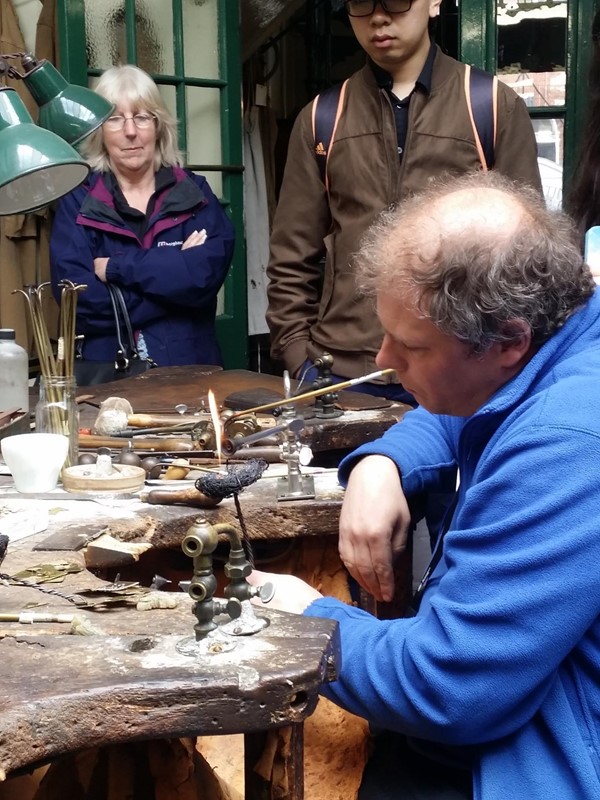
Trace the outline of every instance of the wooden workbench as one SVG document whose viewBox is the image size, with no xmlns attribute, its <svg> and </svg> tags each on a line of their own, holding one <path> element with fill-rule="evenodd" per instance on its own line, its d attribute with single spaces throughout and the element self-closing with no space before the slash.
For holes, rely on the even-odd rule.
<svg viewBox="0 0 600 800">
<path fill-rule="evenodd" d="M 175 581 L 189 578 L 190 562 L 181 552 L 181 544 L 186 533 L 198 518 L 205 518 L 210 524 L 231 523 L 240 532 L 240 522 L 233 499 L 227 498 L 214 508 L 202 509 L 179 505 L 150 505 L 137 500 L 101 499 L 97 502 L 73 500 L 68 493 L 57 490 L 52 499 L 38 500 L 19 499 L 11 489 L 11 478 L 0 478 L 0 505 L 15 505 L 20 510 L 35 502 L 45 515 L 46 529 L 32 540 L 32 546 L 42 557 L 44 553 L 61 556 L 62 551 L 81 550 L 86 566 L 102 577 L 112 579 L 117 575 L 149 585 L 155 573 Z M 257 557 L 256 567 L 269 571 L 298 572 L 298 565 L 313 561 L 317 564 L 328 564 L 327 573 L 344 572 L 336 552 L 339 519 L 344 489 L 338 484 L 336 470 L 326 470 L 313 476 L 316 496 L 313 500 L 277 501 L 275 479 L 268 478 L 268 470 L 262 478 L 238 495 L 245 529 Z M 362 605 L 382 617 L 398 616 L 403 613 L 411 597 L 412 571 L 410 546 L 396 564 L 396 596 L 392 603 L 374 605 L 364 596 Z M 309 569 L 303 576 L 310 580 Z M 0 515 L 0 533 L 3 520 Z"/>
<path fill-rule="evenodd" d="M 78 388 L 78 394 L 86 396 L 95 407 L 108 397 L 119 396 L 128 399 L 136 413 L 174 412 L 176 404 L 186 404 L 192 413 L 206 400 L 209 389 L 214 392 L 218 405 L 224 407 L 229 396 L 242 390 L 254 392 L 264 391 L 282 396 L 282 379 L 276 376 L 242 370 L 221 371 L 217 368 L 204 366 L 166 367 L 154 369 L 135 377 L 97 386 Z M 381 436 L 390 426 L 399 420 L 410 407 L 400 403 L 392 403 L 383 399 L 352 391 L 339 392 L 337 405 L 344 411 L 342 416 L 329 419 L 321 419 L 309 416 L 300 437 L 315 453 L 349 450 Z M 95 419 L 98 410 L 81 405 L 82 417 L 86 425 Z M 300 407 L 306 411 L 312 406 L 306 403 Z"/>
<path fill-rule="evenodd" d="M 72 499 L 73 495 L 58 489 L 44 500 L 14 492 L 11 477 L 0 477 L 0 512 L 3 505 L 10 511 L 24 514 L 28 506 L 37 508 L 45 516 L 46 528 L 36 538 L 33 546 L 40 550 L 77 550 L 89 544 L 89 549 L 94 548 L 98 560 L 103 538 L 109 537 L 122 543 L 142 545 L 156 550 L 179 549 L 186 531 L 198 517 L 204 517 L 212 524 L 223 522 L 240 527 L 234 500 L 226 497 L 215 508 L 203 509 L 180 505 L 151 505 L 136 498 L 120 500 L 119 496 L 96 496 L 97 501 Z M 337 536 L 343 489 L 339 486 L 335 470 L 327 470 L 314 475 L 316 498 L 311 500 L 290 500 L 281 502 L 277 500 L 276 478 L 268 478 L 268 470 L 258 482 L 246 488 L 239 496 L 239 503 L 248 537 L 254 542 L 297 539 L 301 537 L 316 538 Z M 122 550 L 106 548 L 103 560 L 94 562 L 94 566 L 119 568 L 133 562 L 131 552 L 126 547 Z M 0 513 L 0 533 L 2 529 L 3 518 Z M 9 516 L 13 526 L 15 517 Z"/>
<path fill-rule="evenodd" d="M 249 753 L 256 753 L 254 738 L 260 739 L 266 730 L 292 725 L 291 772 L 294 778 L 287 800 L 302 799 L 302 721 L 314 711 L 321 682 L 334 679 L 339 646 L 335 622 L 260 610 L 270 624 L 263 631 L 247 636 L 219 635 L 195 656 L 181 655 L 175 647 L 184 640 L 194 641 L 190 598 L 181 592 L 176 608 L 139 611 L 134 607 L 116 607 L 100 612 L 77 607 L 60 597 L 41 593 L 30 587 L 2 585 L 0 589 L 0 610 L 3 614 L 26 610 L 47 613 L 74 613 L 94 630 L 91 635 L 70 635 L 69 624 L 0 622 L 0 658 L 2 663 L 3 691 L 0 700 L 0 779 L 15 772 L 82 749 L 147 739 L 245 733 Z M 60 559 L 79 566 L 81 571 L 67 575 L 62 584 L 44 584 L 67 594 L 103 585 L 85 569 L 83 553 L 62 553 Z M 2 570 L 10 575 L 40 562 L 40 555 L 32 549 L 40 534 L 10 545 Z M 257 797 L 256 778 L 249 766 L 246 770 L 246 797 Z"/>
<path fill-rule="evenodd" d="M 315 708 L 319 683 L 333 678 L 332 665 L 339 656 L 336 627 L 329 622 L 266 612 L 271 624 L 264 632 L 236 644 L 236 659 L 212 653 L 193 660 L 176 652 L 175 643 L 192 636 L 191 600 L 181 593 L 177 609 L 138 612 L 131 608 L 99 613 L 84 611 L 99 631 L 95 636 L 75 636 L 64 633 L 65 626 L 46 624 L 43 628 L 4 622 L 0 630 L 0 654 L 7 680 L 0 705 L 0 772 L 9 773 L 82 748 L 159 736 L 175 737 L 234 732 L 245 733 L 247 754 L 257 755 L 265 729 L 291 726 L 290 775 L 294 776 L 286 800 L 299 800 L 302 795 L 302 722 Z M 120 575 L 122 579 L 142 579 L 141 560 L 154 554 L 152 569 L 163 575 L 166 554 L 180 554 L 183 536 L 199 516 L 212 522 L 240 523 L 233 499 L 225 499 L 214 509 L 150 505 L 137 500 L 96 503 L 75 500 L 58 493 L 56 498 L 40 501 L 47 511 L 46 530 L 11 546 L 2 570 L 12 574 L 24 564 L 73 560 L 85 569 L 66 578 L 59 591 L 72 591 L 83 584 L 97 584 Z M 276 482 L 268 473 L 238 496 L 245 527 L 256 548 L 263 543 L 308 542 L 335 553 L 342 493 L 334 470 L 315 475 L 315 499 L 277 501 Z M 210 387 L 220 403 L 242 384 L 279 390 L 280 379 L 235 371 L 228 373 L 189 367 L 157 369 L 135 378 L 78 391 L 89 395 L 88 418 L 104 398 L 115 395 L 127 397 L 136 411 L 171 411 L 178 402 L 194 409 Z M 316 453 L 348 450 L 380 435 L 407 411 L 406 406 L 349 396 L 342 418 L 308 421 L 303 436 Z M 66 601 L 13 586 L 0 588 L 1 611 L 17 610 L 42 599 L 44 611 L 78 611 Z M 246 789 L 248 798 L 262 795 L 247 760 Z M 72 542 L 64 549 L 48 546 L 57 537 Z M 184 558 L 182 579 L 191 577 L 191 560 Z M 338 559 L 329 574 L 342 569 Z M 110 545 L 116 540 L 123 549 Z"/>
</svg>

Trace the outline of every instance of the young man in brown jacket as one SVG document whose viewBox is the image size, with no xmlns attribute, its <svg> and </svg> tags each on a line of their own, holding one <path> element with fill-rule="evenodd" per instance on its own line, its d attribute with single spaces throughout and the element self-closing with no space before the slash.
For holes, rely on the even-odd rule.
<svg viewBox="0 0 600 800">
<path fill-rule="evenodd" d="M 430 40 L 429 24 L 439 13 L 441 0 L 348 0 L 344 5 L 357 40 L 368 56 L 368 63 L 349 79 L 327 166 L 328 193 L 318 170 L 310 104 L 299 113 L 290 139 L 287 162 L 271 239 L 267 319 L 271 332 L 273 357 L 282 361 L 292 375 L 298 377 L 307 364 L 326 351 L 334 356 L 333 373 L 341 379 L 372 373 L 383 334 L 371 302 L 360 297 L 351 260 L 364 232 L 383 209 L 426 186 L 430 179 L 445 173 L 462 174 L 482 168 L 465 94 L 465 66 L 442 53 Z M 517 181 L 527 183 L 541 190 L 534 133 L 524 102 L 508 87 L 499 82 L 494 169 Z M 359 390 L 413 402 L 398 383 L 361 384 Z M 323 275 L 322 257 L 327 256 Z"/>
</svg>

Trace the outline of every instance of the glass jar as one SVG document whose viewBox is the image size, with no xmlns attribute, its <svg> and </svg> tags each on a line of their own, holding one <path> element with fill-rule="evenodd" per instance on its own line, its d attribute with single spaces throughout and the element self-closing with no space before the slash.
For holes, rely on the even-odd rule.
<svg viewBox="0 0 600 800">
<path fill-rule="evenodd" d="M 35 411 L 35 427 L 37 432 L 58 433 L 67 436 L 69 440 L 69 448 L 64 467 L 76 465 L 78 457 L 78 436 L 79 432 L 78 409 L 76 398 L 76 383 L 74 377 L 60 377 L 56 376 L 46 377 L 41 376 L 40 381 L 39 399 Z"/>
</svg>

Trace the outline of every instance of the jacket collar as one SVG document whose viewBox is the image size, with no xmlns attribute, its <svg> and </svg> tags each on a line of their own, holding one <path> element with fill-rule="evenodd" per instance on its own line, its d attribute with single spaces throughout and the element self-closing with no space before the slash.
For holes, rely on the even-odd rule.
<svg viewBox="0 0 600 800">
<path fill-rule="evenodd" d="M 568 361 L 570 356 L 577 356 L 585 350 L 600 352 L 600 288 L 597 288 L 588 301 L 571 316 L 560 330 L 539 348 L 532 358 L 517 375 L 498 390 L 472 417 L 479 417 L 505 413 L 526 397 L 556 381 L 556 368 L 563 373 L 568 371 Z"/>
<path fill-rule="evenodd" d="M 108 172 L 104 176 L 103 180 L 105 185 L 113 199 L 115 209 L 122 215 L 127 215 L 133 212 L 126 199 L 116 178 L 112 172 Z M 153 194 L 153 200 L 168 188 L 176 184 L 176 179 L 172 168 L 168 167 L 161 167 L 155 175 L 155 190 Z M 134 213 L 140 214 L 145 217 L 144 213 L 133 209 Z M 154 205 L 153 201 L 151 198 L 151 209 Z"/>
<path fill-rule="evenodd" d="M 165 181 L 162 190 L 158 196 L 152 223 L 166 215 L 188 212 L 207 203 L 206 197 L 196 182 L 191 179 L 184 169 L 177 167 L 167 169 L 172 177 L 172 181 L 167 174 L 160 179 Z M 82 203 L 78 219 L 89 218 L 123 227 L 123 222 L 115 203 L 115 197 L 111 191 L 111 182 L 114 178 L 103 173 L 94 173 L 88 182 L 88 192 Z"/>
<path fill-rule="evenodd" d="M 433 66 L 438 47 L 432 42 L 431 42 L 427 58 L 419 76 L 415 82 L 415 86 L 423 90 L 426 94 L 430 94 L 432 84 L 433 70 Z M 390 73 L 379 66 L 369 58 L 367 63 L 371 70 L 379 87 L 391 92 L 393 87 L 393 79 Z"/>
</svg>

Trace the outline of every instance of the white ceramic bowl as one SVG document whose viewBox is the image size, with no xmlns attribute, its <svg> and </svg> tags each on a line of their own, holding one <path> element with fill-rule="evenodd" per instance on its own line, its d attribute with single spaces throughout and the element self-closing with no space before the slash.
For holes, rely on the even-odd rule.
<svg viewBox="0 0 600 800">
<path fill-rule="evenodd" d="M 2 454 L 6 463 L 12 474 L 16 489 L 23 493 L 41 493 L 50 491 L 56 487 L 59 475 L 67 456 L 69 443 L 68 438 L 60 434 L 48 433 L 25 433 L 4 438 L 0 443 Z"/>
</svg>

